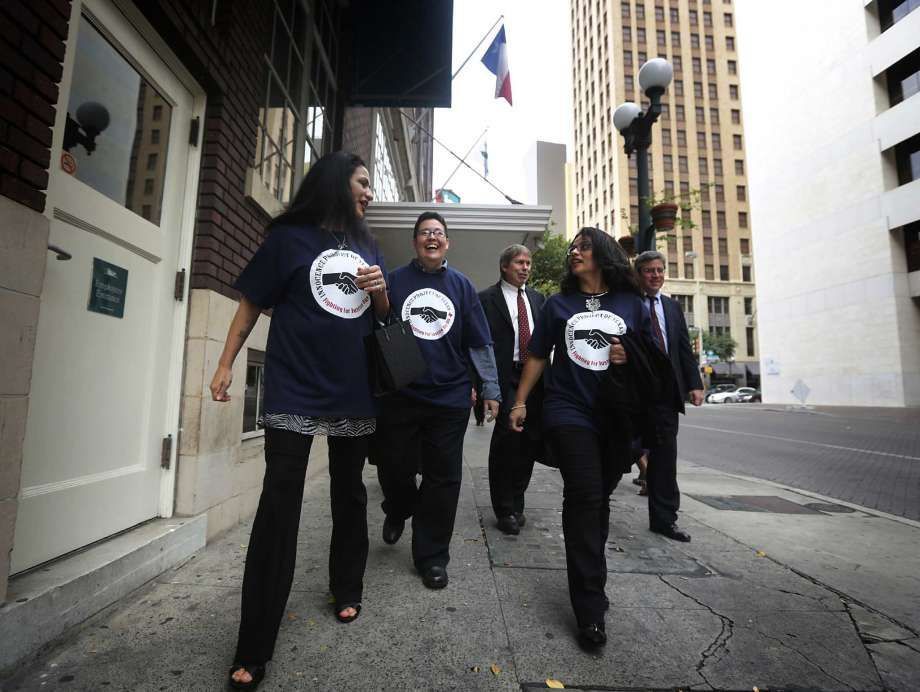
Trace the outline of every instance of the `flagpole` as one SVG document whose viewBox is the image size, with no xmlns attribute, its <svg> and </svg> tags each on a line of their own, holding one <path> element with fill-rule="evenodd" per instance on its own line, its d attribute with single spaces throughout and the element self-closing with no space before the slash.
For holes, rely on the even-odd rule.
<svg viewBox="0 0 920 692">
<path fill-rule="evenodd" d="M 485 40 L 491 33 L 497 25 L 501 22 L 504 17 L 503 13 L 482 37 L 471 52 L 451 77 L 452 82 L 476 52 Z"/>
<path fill-rule="evenodd" d="M 488 131 L 489 127 L 487 126 L 471 145 L 455 168 L 444 182 L 438 189 L 444 189 L 460 168 L 463 163 L 470 154 L 473 149 Z"/>
<path fill-rule="evenodd" d="M 399 109 L 399 113 L 408 120 L 413 123 L 436 143 L 445 149 L 451 155 L 460 161 L 460 164 L 468 168 L 476 175 L 505 198 L 510 204 L 523 204 L 506 194 L 499 188 L 470 165 L 446 145 L 438 139 L 415 119 L 408 115 L 403 109 Z"/>
</svg>

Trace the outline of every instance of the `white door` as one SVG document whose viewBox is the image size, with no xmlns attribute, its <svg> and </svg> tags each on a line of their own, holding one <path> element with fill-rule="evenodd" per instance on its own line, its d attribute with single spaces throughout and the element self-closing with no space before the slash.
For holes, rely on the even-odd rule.
<svg viewBox="0 0 920 692">
<path fill-rule="evenodd" d="M 163 475 L 160 462 L 163 436 L 176 431 L 174 394 L 181 350 L 174 345 L 182 324 L 173 292 L 182 245 L 189 242 L 190 214 L 183 212 L 189 194 L 190 131 L 194 97 L 110 0 L 75 2 L 59 103 L 46 211 L 50 219 L 50 243 L 73 255 L 71 260 L 59 261 L 49 252 L 38 326 L 12 566 L 16 573 L 160 515 Z"/>
</svg>

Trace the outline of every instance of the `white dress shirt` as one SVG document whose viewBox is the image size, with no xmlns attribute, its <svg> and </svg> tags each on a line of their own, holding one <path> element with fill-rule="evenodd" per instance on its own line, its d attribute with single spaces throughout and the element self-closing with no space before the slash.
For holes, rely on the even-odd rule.
<svg viewBox="0 0 920 692">
<path fill-rule="evenodd" d="M 658 294 L 652 295 L 647 295 L 646 300 L 647 302 L 650 298 L 653 302 L 655 311 L 664 342 L 662 346 L 666 353 L 669 349 L 668 347 L 667 326 L 660 291 Z"/>
<path fill-rule="evenodd" d="M 514 333 L 513 361 L 520 362 L 518 318 L 518 288 L 503 279 L 500 282 L 503 295 L 511 317 L 511 321 Z M 524 291 L 524 301 L 531 333 L 532 335 L 534 328 L 532 309 L 526 293 L 526 284 L 520 288 Z"/>
</svg>

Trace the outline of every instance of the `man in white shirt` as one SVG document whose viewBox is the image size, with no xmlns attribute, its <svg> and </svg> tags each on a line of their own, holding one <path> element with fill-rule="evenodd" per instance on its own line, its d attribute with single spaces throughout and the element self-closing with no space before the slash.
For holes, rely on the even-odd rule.
<svg viewBox="0 0 920 692">
<path fill-rule="evenodd" d="M 499 259 L 501 281 L 480 292 L 479 297 L 490 328 L 502 397 L 499 417 L 493 430 L 489 455 L 490 495 L 499 530 L 516 536 L 526 521 L 524 513 L 524 495 L 530 479 L 535 459 L 539 457 L 542 444 L 539 427 L 542 401 L 542 381 L 534 390 L 527 402 L 529 415 L 523 435 L 509 429 L 508 416 L 513 402 L 527 352 L 527 346 L 545 299 L 540 293 L 526 286 L 531 270 L 531 253 L 524 245 L 511 245 L 503 251 Z"/>
<path fill-rule="evenodd" d="M 693 354 L 686 323 L 679 303 L 661 292 L 665 277 L 665 256 L 658 251 L 645 251 L 635 259 L 635 266 L 644 295 L 644 301 L 650 313 L 653 337 L 659 347 L 669 357 L 675 377 L 675 389 L 667 406 L 661 406 L 656 412 L 656 424 L 658 431 L 658 443 L 650 449 L 646 477 L 649 506 L 650 527 L 652 531 L 678 541 L 690 542 L 691 536 L 677 526 L 677 512 L 681 501 L 676 474 L 678 414 L 685 413 L 684 403 L 688 398 L 695 407 L 703 402 L 703 386 L 696 359 Z"/>
</svg>

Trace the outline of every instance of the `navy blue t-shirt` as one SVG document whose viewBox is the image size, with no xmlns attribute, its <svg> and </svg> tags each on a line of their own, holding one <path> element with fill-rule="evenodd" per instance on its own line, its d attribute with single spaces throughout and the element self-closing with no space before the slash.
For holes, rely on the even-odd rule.
<svg viewBox="0 0 920 692">
<path fill-rule="evenodd" d="M 409 320 L 429 369 L 427 374 L 402 391 L 409 396 L 440 406 L 458 408 L 469 408 L 472 383 L 469 374 L 470 363 L 468 349 L 492 344 L 490 331 L 475 288 L 465 275 L 449 267 L 434 273 L 425 272 L 413 261 L 393 271 L 388 278 L 389 294 L 392 310 L 403 320 Z"/>
<path fill-rule="evenodd" d="M 262 308 L 274 308 L 265 357 L 265 389 L 264 410 L 266 414 L 292 414 L 315 417 L 376 417 L 376 407 L 370 391 L 364 337 L 372 331 L 374 320 L 370 294 L 355 287 L 356 268 L 377 264 L 383 268 L 383 260 L 375 242 L 369 240 L 366 247 L 339 248 L 331 233 L 315 227 L 277 226 L 270 231 L 266 239 L 236 282 L 235 287 L 248 299 Z"/>
<path fill-rule="evenodd" d="M 543 411 L 543 421 L 546 429 L 563 426 L 587 427 L 598 432 L 595 410 L 596 397 L 599 383 L 608 366 L 611 339 L 629 329 L 650 335 L 650 317 L 639 296 L 631 293 L 609 293 L 596 298 L 593 312 L 586 304 L 593 299 L 583 293 L 555 294 L 545 302 L 527 351 L 540 358 L 547 358 L 555 347 L 553 359 L 547 366 L 544 377 L 545 395 Z"/>
</svg>

